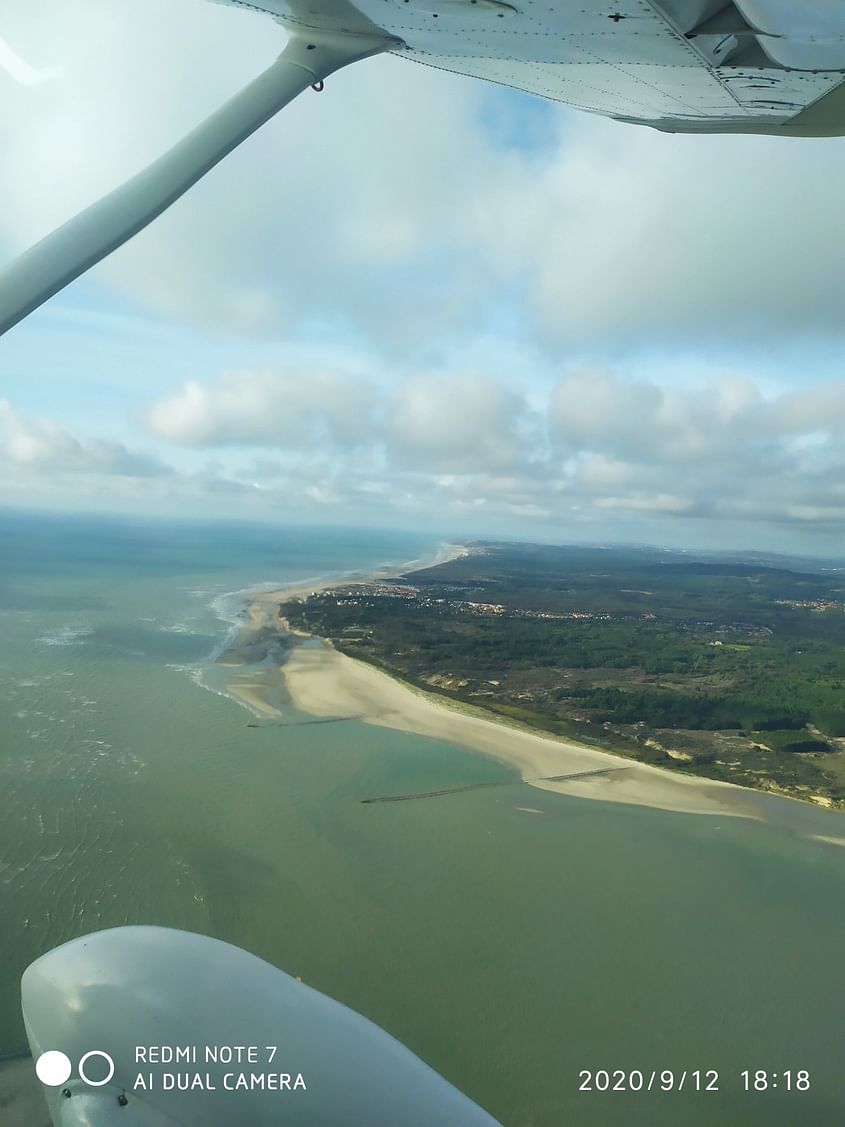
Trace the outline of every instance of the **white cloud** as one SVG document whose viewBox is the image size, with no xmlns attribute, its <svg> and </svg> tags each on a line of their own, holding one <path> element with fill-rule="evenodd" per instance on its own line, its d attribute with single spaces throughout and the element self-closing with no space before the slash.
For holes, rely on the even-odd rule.
<svg viewBox="0 0 845 1127">
<path fill-rule="evenodd" d="M 245 445 L 298 449 L 328 442 L 350 446 L 369 437 L 367 427 L 373 394 L 366 382 L 328 371 L 293 371 L 262 370 L 226 373 L 218 383 L 209 387 L 196 380 L 188 381 L 179 392 L 156 401 L 146 414 L 148 428 L 164 439 L 184 445 L 203 447 Z"/>
<path fill-rule="evenodd" d="M 149 431 L 168 441 L 192 447 L 258 446 L 291 453 L 306 452 L 309 457 L 337 448 L 360 446 L 384 447 L 388 459 L 394 466 L 433 473 L 512 469 L 528 461 L 524 435 L 531 419 L 523 397 L 509 386 L 476 372 L 413 375 L 380 394 L 366 378 L 325 370 L 266 370 L 229 372 L 213 385 L 190 379 L 178 393 L 155 400 L 143 416 Z"/>
<path fill-rule="evenodd" d="M 121 443 L 97 438 L 80 439 L 52 420 L 32 417 L 17 411 L 8 400 L 0 400 L 0 470 L 4 465 L 7 473 L 32 475 L 79 474 L 116 475 L 145 478 L 168 473 L 169 469 L 157 459 L 142 452 L 132 451 Z"/>
<path fill-rule="evenodd" d="M 606 369 L 584 369 L 570 372 L 557 385 L 553 393 L 550 414 L 551 435 L 571 449 L 610 454 L 617 458 L 643 459 L 656 463 L 705 463 L 717 457 L 733 457 L 735 451 L 753 445 L 758 454 L 766 443 L 801 427 L 794 406 L 818 415 L 820 389 L 815 389 L 807 403 L 805 394 L 792 393 L 769 401 L 750 377 L 734 375 L 716 375 L 704 386 L 662 385 L 647 379 L 627 380 Z"/>
<path fill-rule="evenodd" d="M 518 386 L 474 372 L 410 374 L 386 391 L 356 373 L 303 368 L 232 371 L 215 381 L 190 380 L 177 392 L 152 402 L 143 416 L 149 436 L 163 449 L 178 447 L 178 472 L 158 457 L 107 438 L 80 436 L 53 420 L 30 416 L 0 400 L 0 462 L 7 494 L 18 498 L 28 487 L 34 496 L 97 496 L 149 511 L 199 507 L 209 513 L 381 523 L 407 519 L 442 525 L 597 527 L 638 520 L 641 538 L 661 538 L 672 524 L 692 521 L 706 543 L 717 528 L 793 527 L 832 537 L 845 517 L 845 451 L 840 444 L 845 388 L 836 382 L 765 394 L 758 382 L 741 375 L 723 376 L 684 390 L 644 378 L 626 379 L 609 369 L 581 369 L 565 374 L 551 392 L 545 410 L 530 408 Z"/>
<path fill-rule="evenodd" d="M 158 436 L 198 448 L 254 446 L 277 452 L 240 467 L 230 459 L 222 473 L 272 504 L 317 506 L 333 516 L 417 514 L 429 520 L 475 518 L 496 522 L 553 523 L 639 516 L 648 521 L 732 522 L 736 525 L 793 524 L 831 532 L 845 509 L 845 453 L 838 442 L 842 389 L 839 384 L 818 384 L 801 391 L 764 392 L 749 376 L 725 375 L 683 390 L 643 378 L 625 379 L 608 369 L 583 369 L 567 373 L 551 391 L 545 412 L 529 408 L 519 387 L 475 372 L 412 374 L 379 396 L 359 377 L 308 371 L 231 373 L 215 384 L 189 383 L 178 395 L 155 402 L 146 416 Z"/>
<path fill-rule="evenodd" d="M 478 472 L 482 470 L 511 468 L 527 459 L 520 428 L 528 409 L 521 395 L 496 380 L 476 372 L 421 375 L 407 380 L 396 389 L 388 412 L 387 429 L 389 451 L 395 463 L 431 472 Z"/>
</svg>

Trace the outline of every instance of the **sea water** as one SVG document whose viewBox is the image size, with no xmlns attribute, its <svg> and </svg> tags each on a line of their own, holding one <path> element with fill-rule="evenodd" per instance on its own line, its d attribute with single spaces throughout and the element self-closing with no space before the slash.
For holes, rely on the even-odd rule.
<svg viewBox="0 0 845 1127">
<path fill-rule="evenodd" d="M 444 743 L 351 721 L 313 725 L 289 707 L 279 723 L 260 723 L 205 675 L 243 609 L 245 588 L 342 574 L 434 554 L 437 538 L 400 533 L 165 524 L 6 515 L 1 519 L 0 684 L 0 1054 L 25 1049 L 18 994 L 20 972 L 33 958 L 68 938 L 122 923 L 156 923 L 206 933 L 240 945 L 373 1018 L 510 1127 L 560 1127 L 564 1124 L 828 1124 L 841 1119 L 843 1046 L 841 964 L 845 938 L 845 851 L 808 835 L 842 832 L 842 816 L 774 803 L 768 821 L 682 815 L 560 796 L 528 787 L 509 767 Z M 362 798 L 496 781 L 503 785 L 417 802 L 362 804 Z M 799 1071 L 809 1072 L 809 1091 L 790 1090 Z M 766 1092 L 753 1090 L 758 1069 L 769 1073 Z"/>
</svg>

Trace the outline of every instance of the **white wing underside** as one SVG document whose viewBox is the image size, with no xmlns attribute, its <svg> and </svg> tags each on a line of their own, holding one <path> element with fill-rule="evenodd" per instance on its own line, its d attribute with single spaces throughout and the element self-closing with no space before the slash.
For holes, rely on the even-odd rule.
<svg viewBox="0 0 845 1127">
<path fill-rule="evenodd" d="M 371 33 L 377 28 L 403 42 L 393 53 L 442 69 L 499 83 L 591 112 L 674 131 L 840 134 L 845 132 L 845 87 L 824 104 L 845 78 L 845 4 L 827 0 L 585 0 L 375 0 L 256 0 L 217 0 L 274 15 L 285 25 Z"/>
</svg>

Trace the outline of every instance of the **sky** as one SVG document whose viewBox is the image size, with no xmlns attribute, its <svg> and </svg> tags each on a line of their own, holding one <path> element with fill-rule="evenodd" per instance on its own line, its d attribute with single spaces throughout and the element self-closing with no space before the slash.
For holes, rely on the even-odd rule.
<svg viewBox="0 0 845 1127">
<path fill-rule="evenodd" d="M 637 542 L 678 546 L 845 554 L 845 231 L 841 211 L 845 150 L 842 140 L 667 135 L 609 120 L 384 55 L 330 76 L 321 95 L 308 91 L 225 160 L 159 220 L 0 339 L 0 506 L 404 528 L 542 541 Z M 285 43 L 284 31 L 266 16 L 198 0 L 8 0 L 0 20 L 0 262 L 7 260 L 148 162 L 272 62 Z"/>
</svg>

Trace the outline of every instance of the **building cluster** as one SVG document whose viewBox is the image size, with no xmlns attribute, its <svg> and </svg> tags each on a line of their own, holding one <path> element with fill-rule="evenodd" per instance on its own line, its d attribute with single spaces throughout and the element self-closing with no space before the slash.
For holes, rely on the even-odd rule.
<svg viewBox="0 0 845 1127">
<path fill-rule="evenodd" d="M 364 584 L 358 583 L 334 587 L 312 595 L 333 600 L 339 606 L 357 606 L 376 599 L 392 599 L 412 602 L 420 608 L 429 607 L 487 617 L 507 617 L 548 621 L 645 622 L 657 621 L 657 615 L 651 612 L 631 613 L 615 613 L 604 611 L 552 611 L 509 607 L 504 604 L 443 597 L 443 593 L 468 592 L 468 587 L 459 585 L 414 586 L 402 583 L 375 582 Z M 671 623 L 677 628 L 687 631 L 714 631 L 720 633 L 762 637 L 773 635 L 772 629 L 762 625 L 737 621 L 729 623 L 719 623 L 708 620 L 681 621 Z M 780 604 L 824 610 L 843 605 L 825 600 L 778 600 Z"/>
<path fill-rule="evenodd" d="M 383 583 L 374 583 L 370 584 L 353 584 L 335 587 L 319 592 L 312 592 L 312 597 L 324 597 L 334 599 L 338 605 L 358 605 L 363 600 L 375 597 L 411 600 L 416 599 L 419 595 L 419 589 L 407 585 Z"/>
<path fill-rule="evenodd" d="M 464 601 L 457 601 L 449 605 L 458 610 L 468 611 L 469 613 L 488 616 L 503 616 L 508 612 L 507 608 L 502 604 L 498 604 Z"/>
<path fill-rule="evenodd" d="M 528 610 L 521 610 L 513 612 L 520 617 L 529 618 L 535 618 L 547 620 L 576 619 L 592 619 L 596 617 L 595 613 L 578 611 L 566 612 L 559 612 Z"/>
</svg>

